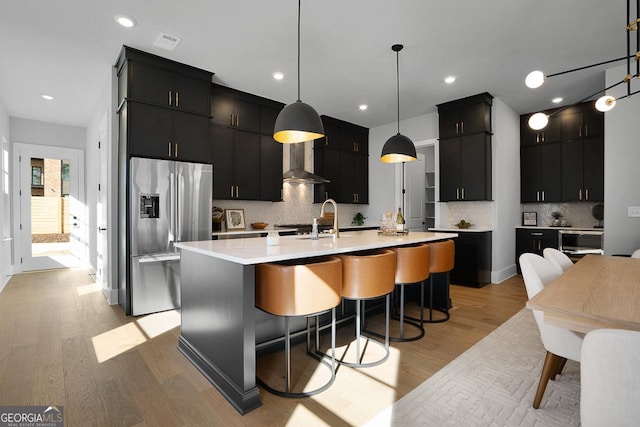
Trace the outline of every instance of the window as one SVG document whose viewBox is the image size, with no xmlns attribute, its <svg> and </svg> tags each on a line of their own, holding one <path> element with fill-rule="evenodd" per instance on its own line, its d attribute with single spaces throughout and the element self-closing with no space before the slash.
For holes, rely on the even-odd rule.
<svg viewBox="0 0 640 427">
<path fill-rule="evenodd" d="M 32 166 L 32 187 L 36 187 L 41 188 L 43 187 L 42 172 L 42 167 L 40 166 Z"/>
</svg>

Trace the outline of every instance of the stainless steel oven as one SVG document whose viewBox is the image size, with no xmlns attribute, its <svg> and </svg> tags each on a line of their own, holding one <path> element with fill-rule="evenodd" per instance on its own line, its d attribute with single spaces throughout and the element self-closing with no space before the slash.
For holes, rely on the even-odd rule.
<svg viewBox="0 0 640 427">
<path fill-rule="evenodd" d="M 588 230 L 573 230 L 563 229 L 559 231 L 559 250 L 572 258 L 580 258 L 587 254 L 603 254 L 603 241 L 604 231 Z"/>
</svg>

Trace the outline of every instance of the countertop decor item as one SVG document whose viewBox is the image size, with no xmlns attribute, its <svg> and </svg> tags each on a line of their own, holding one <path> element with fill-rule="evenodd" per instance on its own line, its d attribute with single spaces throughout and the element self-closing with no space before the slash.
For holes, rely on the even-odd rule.
<svg viewBox="0 0 640 427">
<path fill-rule="evenodd" d="M 362 213 L 358 212 L 354 215 L 351 225 L 363 225 L 366 218 Z"/>
<path fill-rule="evenodd" d="M 604 218 L 604 205 L 602 204 L 597 204 L 592 207 L 592 215 L 594 219 L 598 220 L 598 225 L 595 225 L 594 228 L 603 228 L 602 222 Z"/>
<path fill-rule="evenodd" d="M 245 230 L 246 228 L 244 212 L 244 209 L 225 209 L 225 217 L 227 225 L 227 230 L 232 231 Z"/>
<path fill-rule="evenodd" d="M 463 219 L 461 219 L 457 224 L 453 224 L 457 227 L 461 229 L 466 229 L 470 228 L 473 224 Z"/>
<path fill-rule="evenodd" d="M 297 101 L 288 105 L 278 114 L 275 124 L 273 138 L 280 143 L 298 143 L 312 140 L 324 137 L 324 128 L 321 120 L 318 114 L 314 108 L 308 104 L 304 103 L 300 100 L 300 17 L 301 1 L 298 0 L 298 10 L 297 43 L 298 47 L 297 68 L 298 72 L 297 93 Z"/>
<path fill-rule="evenodd" d="M 523 212 L 523 225 L 526 226 L 537 226 L 537 212 Z"/>
<path fill-rule="evenodd" d="M 266 228 L 269 224 L 265 222 L 255 222 L 251 224 L 252 228 L 257 229 L 262 229 Z"/>
</svg>

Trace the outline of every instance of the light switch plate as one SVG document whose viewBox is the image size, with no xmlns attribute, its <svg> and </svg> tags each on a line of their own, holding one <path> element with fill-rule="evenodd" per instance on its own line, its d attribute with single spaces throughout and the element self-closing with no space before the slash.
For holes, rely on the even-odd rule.
<svg viewBox="0 0 640 427">
<path fill-rule="evenodd" d="M 629 206 L 628 209 L 628 217 L 640 217 L 640 207 L 638 206 L 632 207 L 634 206 Z"/>
</svg>

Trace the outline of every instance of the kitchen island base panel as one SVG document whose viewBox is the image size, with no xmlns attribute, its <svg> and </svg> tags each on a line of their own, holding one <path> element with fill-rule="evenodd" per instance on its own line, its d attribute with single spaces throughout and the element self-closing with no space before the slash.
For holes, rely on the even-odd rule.
<svg viewBox="0 0 640 427">
<path fill-rule="evenodd" d="M 232 404 L 242 414 L 260 406 L 259 390 L 256 385 L 255 322 L 255 273 L 253 265 L 243 265 L 212 257 L 195 252 L 183 250 L 181 256 L 181 288 L 183 305 L 181 311 L 181 329 L 179 341 L 179 349 Z"/>
<path fill-rule="evenodd" d="M 290 236 L 281 238 L 279 247 L 267 246 L 264 239 L 211 240 L 175 243 L 176 248 L 181 249 L 181 291 L 182 295 L 180 349 L 189 359 L 240 413 L 244 414 L 259 406 L 259 394 L 256 385 L 256 342 L 264 343 L 279 329 L 279 323 L 259 315 L 255 305 L 255 264 L 303 259 L 369 250 L 409 245 L 455 238 L 457 234 L 449 233 L 413 232 L 408 235 L 390 237 L 378 235 L 376 231 L 354 231 L 338 239 L 318 241 Z"/>
<path fill-rule="evenodd" d="M 254 387 L 248 390 L 242 390 L 212 363 L 192 346 L 181 336 L 178 343 L 178 349 L 207 379 L 225 398 L 239 413 L 243 415 L 263 405 L 262 404 L 258 387 Z"/>
</svg>

